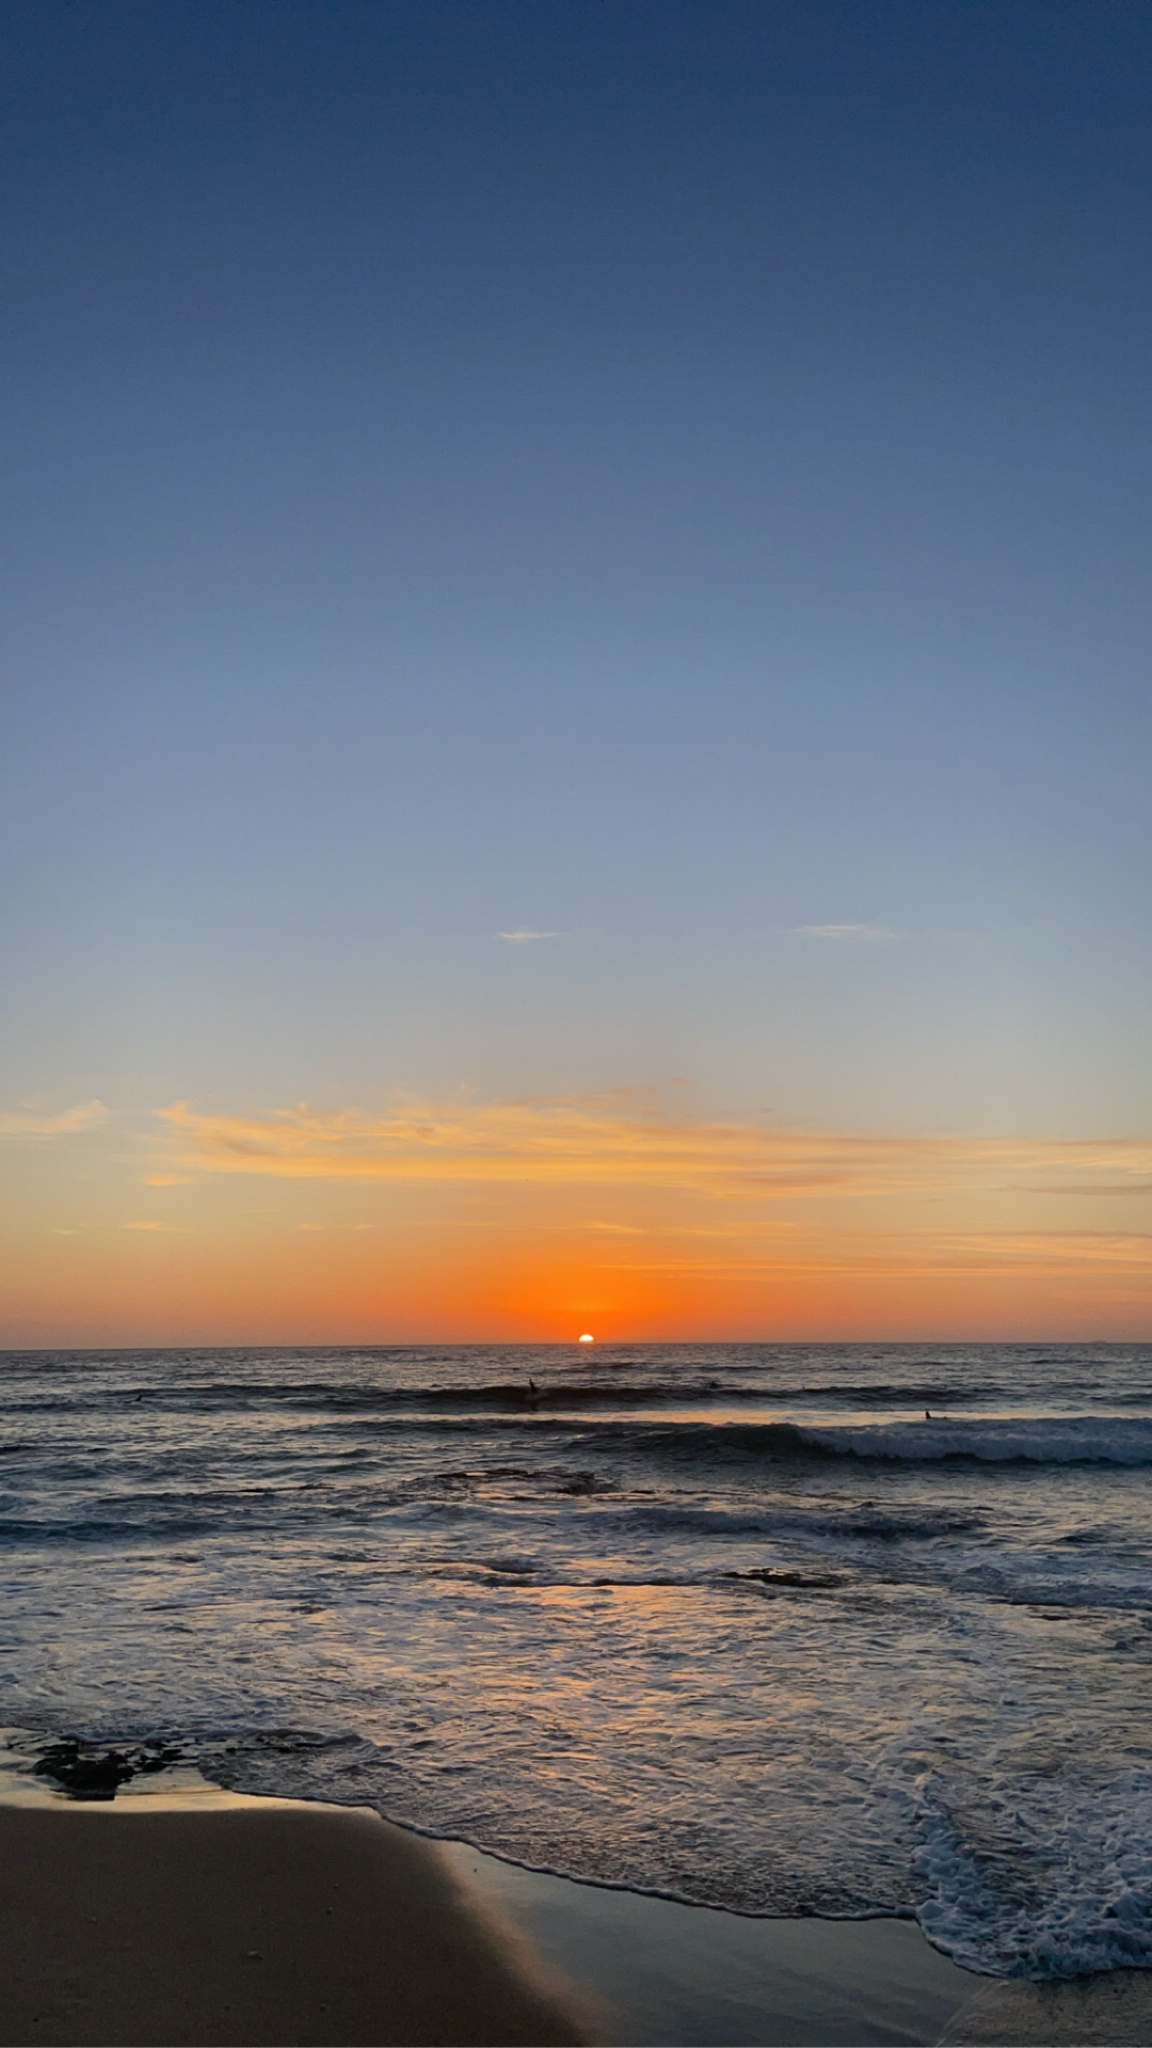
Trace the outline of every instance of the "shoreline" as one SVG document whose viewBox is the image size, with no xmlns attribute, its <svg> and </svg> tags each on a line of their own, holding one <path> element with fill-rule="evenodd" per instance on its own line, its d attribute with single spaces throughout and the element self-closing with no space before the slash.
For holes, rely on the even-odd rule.
<svg viewBox="0 0 1152 2048">
<path fill-rule="evenodd" d="M 154 2048 L 240 2048 L 240 2044 L 498 2043 L 747 2044 L 767 2048 L 930 2048 L 933 2043 L 1146 2043 L 1152 2039 L 1152 1971 L 1040 1984 L 978 1977 L 949 1962 L 910 1919 L 765 1919 L 533 1871 L 456 1841 L 428 1837 L 360 1808 L 228 1793 L 180 1770 L 109 1801 L 85 1802 L 30 1784 L 0 1801 L 0 2048 L 36 2040 L 64 2048 L 152 2043 Z"/>
</svg>

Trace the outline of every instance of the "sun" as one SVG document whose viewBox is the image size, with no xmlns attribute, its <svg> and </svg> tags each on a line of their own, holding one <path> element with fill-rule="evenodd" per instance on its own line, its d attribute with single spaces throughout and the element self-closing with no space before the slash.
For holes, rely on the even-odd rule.
<svg viewBox="0 0 1152 2048">
<path fill-rule="evenodd" d="M 578 1340 L 582 1344 L 591 1344 L 595 1341 L 593 1336 L 588 1333 L 583 1333 Z"/>
</svg>

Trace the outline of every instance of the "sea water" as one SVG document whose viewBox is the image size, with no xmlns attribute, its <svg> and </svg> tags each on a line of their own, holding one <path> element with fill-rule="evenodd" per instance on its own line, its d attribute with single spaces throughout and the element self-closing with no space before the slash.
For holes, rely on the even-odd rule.
<svg viewBox="0 0 1152 2048">
<path fill-rule="evenodd" d="M 988 1974 L 1055 1976 L 1152 1963 L 1152 1346 L 747 1346 L 445 1347 L 7 1354 L 0 1365 L 0 1537 L 3 1583 L 0 1701 L 15 1766 L 63 1735 L 122 1746 L 161 1738 L 214 1779 L 241 1790 L 353 1802 L 541 1868 L 754 1913 L 915 1916 L 936 1945 Z"/>
</svg>

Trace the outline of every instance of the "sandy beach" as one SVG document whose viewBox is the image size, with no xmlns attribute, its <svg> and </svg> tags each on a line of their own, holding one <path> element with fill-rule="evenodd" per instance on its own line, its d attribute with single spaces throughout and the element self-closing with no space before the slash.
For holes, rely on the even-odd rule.
<svg viewBox="0 0 1152 2048">
<path fill-rule="evenodd" d="M 107 1802 L 73 1802 L 38 1789 L 0 1807 L 0 2044 L 146 2044 L 271 2044 L 497 2043 L 744 2044 L 746 2048 L 890 2048 L 941 2043 L 1143 2044 L 1152 2039 L 1148 1972 L 1123 1972 L 1059 1985 L 973 1978 L 933 1950 L 912 1922 L 755 1919 L 526 1871 L 458 1843 L 428 1841 L 365 1810 L 232 1795 L 198 1783 L 167 1789 L 163 1779 Z"/>
<path fill-rule="evenodd" d="M 112 1805 L 0 1807 L 0 2042 L 74 2044 L 574 2043 L 592 2037 L 592 2020 L 535 1961 L 526 1943 L 461 1888 L 434 1846 L 365 1812 L 283 1802 L 246 1801 L 182 1809 L 124 1799 Z"/>
</svg>

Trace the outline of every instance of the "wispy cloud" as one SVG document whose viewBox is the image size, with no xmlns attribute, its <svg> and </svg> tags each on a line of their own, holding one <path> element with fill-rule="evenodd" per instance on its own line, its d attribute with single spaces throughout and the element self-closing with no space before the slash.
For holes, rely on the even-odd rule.
<svg viewBox="0 0 1152 2048">
<path fill-rule="evenodd" d="M 505 943 L 513 945 L 522 945 L 559 938 L 564 935 L 558 931 L 518 928 L 511 931 L 503 931 L 498 934 L 499 939 Z"/>
<path fill-rule="evenodd" d="M 892 942 L 900 938 L 901 934 L 891 927 L 861 923 L 831 923 L 816 925 L 807 925 L 796 928 L 799 935 L 842 943 L 859 944 Z"/>
<path fill-rule="evenodd" d="M 1037 1181 L 1072 1193 L 1101 1184 L 1137 1186 L 1152 1174 L 1152 1139 L 1056 1140 L 842 1133 L 779 1129 L 754 1121 L 705 1121 L 662 1113 L 658 1099 L 643 1091 L 475 1103 L 399 1100 L 382 1114 L 356 1109 L 319 1110 L 306 1105 L 247 1115 L 205 1113 L 179 1102 L 160 1112 L 173 1165 L 185 1172 L 408 1182 L 539 1184 L 679 1189 L 729 1199 L 819 1195 L 860 1196 L 1005 1191 L 1033 1194 Z"/>
<path fill-rule="evenodd" d="M 1146 1274 L 1152 1267 L 1152 1233 L 1139 1232 L 1049 1229 L 1029 1232 L 991 1231 L 945 1240 L 945 1248 L 974 1266 L 1040 1266 L 1060 1273 L 1072 1266 L 1113 1268 Z"/>
<path fill-rule="evenodd" d="M 85 1132 L 108 1122 L 111 1112 L 100 1100 L 93 1100 L 52 1115 L 28 1106 L 0 1113 L 0 1137 L 49 1139 Z"/>
<path fill-rule="evenodd" d="M 726 1275 L 738 1273 L 839 1275 L 845 1277 L 893 1277 L 920 1278 L 1033 1272 L 1053 1278 L 1092 1271 L 1116 1272 L 1146 1283 L 1152 1271 L 1152 1235 L 1146 1233 L 973 1231 L 964 1234 L 927 1232 L 898 1234 L 887 1232 L 844 1234 L 827 1241 L 808 1236 L 799 1244 L 787 1243 L 760 1255 L 666 1258 L 614 1263 L 614 1270 L 649 1273 Z"/>
</svg>

